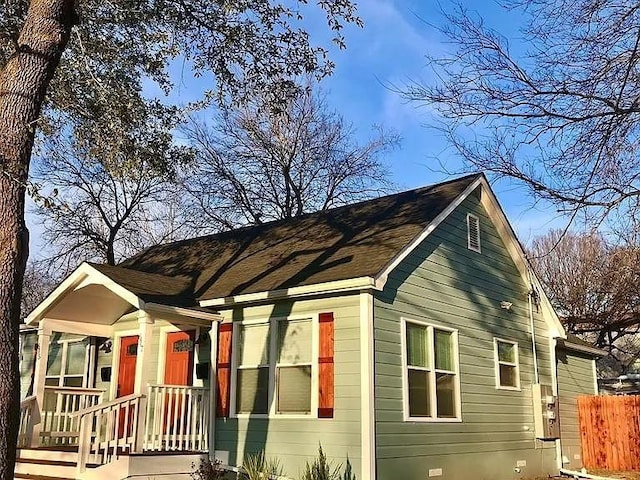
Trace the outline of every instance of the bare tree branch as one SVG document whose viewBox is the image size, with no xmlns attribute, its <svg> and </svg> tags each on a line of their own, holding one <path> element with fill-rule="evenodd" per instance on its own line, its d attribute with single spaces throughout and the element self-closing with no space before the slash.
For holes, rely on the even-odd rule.
<svg viewBox="0 0 640 480">
<path fill-rule="evenodd" d="M 317 91 L 313 82 L 309 81 L 283 110 L 275 112 L 264 97 L 256 97 L 245 106 L 222 109 L 210 125 L 192 118 L 184 127 L 183 132 L 198 152 L 198 161 L 182 175 L 185 187 L 189 193 L 193 218 L 208 218 L 211 229 L 216 230 L 247 224 L 258 224 L 266 221 L 287 218 L 360 200 L 388 191 L 392 186 L 387 169 L 380 159 L 381 155 L 398 144 L 398 136 L 379 129 L 374 137 L 363 145 L 356 142 L 354 128 L 328 107 L 322 92 Z"/>
</svg>

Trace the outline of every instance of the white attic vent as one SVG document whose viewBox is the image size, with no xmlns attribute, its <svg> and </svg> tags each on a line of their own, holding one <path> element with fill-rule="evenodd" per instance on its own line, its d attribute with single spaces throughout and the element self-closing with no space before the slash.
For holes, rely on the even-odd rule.
<svg viewBox="0 0 640 480">
<path fill-rule="evenodd" d="M 481 252 L 480 235 L 480 231 L 479 218 L 476 216 L 471 214 L 467 214 L 467 223 L 468 245 L 469 249 L 479 253 Z"/>
</svg>

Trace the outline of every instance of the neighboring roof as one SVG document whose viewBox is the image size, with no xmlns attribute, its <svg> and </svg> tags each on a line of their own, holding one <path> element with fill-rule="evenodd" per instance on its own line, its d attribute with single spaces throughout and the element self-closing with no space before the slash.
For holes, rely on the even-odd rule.
<svg viewBox="0 0 640 480">
<path fill-rule="evenodd" d="M 640 375 L 636 374 L 628 374 L 626 375 L 620 375 L 619 377 L 613 378 L 598 379 L 598 384 L 599 392 L 602 393 L 618 395 L 636 395 L 640 393 Z"/>
<path fill-rule="evenodd" d="M 94 266 L 129 290 L 146 295 L 168 294 L 174 299 L 199 300 L 285 289 L 293 287 L 377 275 L 415 238 L 468 187 L 483 174 L 475 174 L 455 180 L 299 217 L 153 247 L 123 262 L 117 267 Z"/>
<path fill-rule="evenodd" d="M 89 263 L 89 265 L 108 277 L 112 280 L 144 301 L 148 303 L 156 303 L 175 306 L 193 306 L 197 304 L 196 300 L 190 287 L 190 282 L 183 278 L 171 277 L 158 274 L 143 272 L 120 266 L 114 266 L 103 264 L 99 264 Z"/>
<path fill-rule="evenodd" d="M 581 352 L 593 355 L 599 357 L 608 355 L 608 352 L 599 348 L 595 347 L 590 343 L 583 340 L 573 334 L 567 333 L 567 338 L 558 338 L 557 343 L 558 347 Z"/>
</svg>

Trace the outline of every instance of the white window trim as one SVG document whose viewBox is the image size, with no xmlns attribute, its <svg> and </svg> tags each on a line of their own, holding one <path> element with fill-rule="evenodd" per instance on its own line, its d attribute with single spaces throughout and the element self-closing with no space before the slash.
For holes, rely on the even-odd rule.
<svg viewBox="0 0 640 480">
<path fill-rule="evenodd" d="M 519 352 L 518 343 L 514 341 L 508 340 L 501 338 L 495 337 L 493 338 L 494 356 L 494 365 L 496 389 L 501 390 L 521 391 L 521 389 L 519 359 Z M 500 384 L 500 365 L 502 364 L 515 367 L 516 371 L 516 386 L 504 386 Z M 514 345 L 515 362 L 510 362 L 500 361 L 498 355 L 498 342 Z"/>
<path fill-rule="evenodd" d="M 82 377 L 82 387 L 77 388 L 88 388 L 89 357 L 90 353 L 90 342 L 88 341 L 88 337 L 81 337 L 66 339 L 61 339 L 56 342 L 57 344 L 62 345 L 60 373 L 57 375 L 47 375 L 45 371 L 45 383 L 47 379 L 58 379 L 58 383 L 57 387 L 63 387 L 65 377 L 72 378 L 78 378 Z M 87 345 L 85 345 L 85 353 L 83 374 L 66 374 L 68 351 L 68 347 L 70 343 L 84 342 L 87 341 Z M 57 388 L 53 385 L 47 385 L 51 388 Z"/>
<path fill-rule="evenodd" d="M 473 214 L 468 213 L 466 218 L 467 222 L 467 233 L 468 249 L 477 253 L 481 253 L 481 244 L 480 225 L 480 221 L 479 217 Z M 476 248 L 472 245 L 471 240 L 471 236 L 470 219 L 474 219 L 477 223 L 477 227 L 478 237 L 477 236 L 478 243 L 478 247 Z"/>
<path fill-rule="evenodd" d="M 403 418 L 405 422 L 436 423 L 458 423 L 462 422 L 459 350 L 457 329 L 427 322 L 401 317 L 401 338 L 402 360 L 403 402 Z M 435 366 L 434 358 L 435 354 L 433 346 L 433 329 L 452 332 L 453 342 L 453 350 L 454 370 L 449 372 L 455 372 L 455 397 L 456 417 L 448 418 L 426 417 L 410 417 L 409 400 L 408 369 L 409 369 L 407 355 L 406 331 L 407 322 L 428 328 L 428 339 L 430 343 L 429 356 L 429 365 Z M 424 369 L 434 373 L 429 377 L 430 385 L 430 402 L 436 409 L 437 401 L 435 383 L 435 373 L 444 371 L 433 368 L 426 368 Z"/>
<path fill-rule="evenodd" d="M 231 362 L 230 414 L 230 418 L 301 419 L 318 419 L 318 403 L 319 381 L 318 376 L 319 332 L 318 313 L 309 315 L 299 315 L 284 317 L 279 317 L 233 322 Z M 278 321 L 294 321 L 296 320 L 310 320 L 312 324 L 311 380 L 311 410 L 309 414 L 278 413 L 276 406 L 276 369 L 278 365 L 276 356 L 277 344 L 277 335 Z M 239 329 L 242 325 L 270 324 L 271 330 L 269 352 L 269 383 L 268 402 L 269 410 L 267 414 L 249 413 L 236 413 L 237 376 L 238 364 L 238 347 Z M 245 368 L 253 368 L 258 367 L 246 365 Z"/>
</svg>

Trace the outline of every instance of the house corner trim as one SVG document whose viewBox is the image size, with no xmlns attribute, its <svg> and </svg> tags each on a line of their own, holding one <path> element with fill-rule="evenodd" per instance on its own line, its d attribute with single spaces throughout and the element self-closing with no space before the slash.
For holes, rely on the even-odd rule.
<svg viewBox="0 0 640 480">
<path fill-rule="evenodd" d="M 376 480 L 375 418 L 374 389 L 374 359 L 373 294 L 369 292 L 360 292 L 360 330 L 361 372 L 361 433 L 362 455 L 361 478 Z"/>
</svg>

